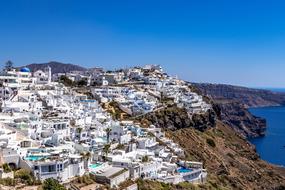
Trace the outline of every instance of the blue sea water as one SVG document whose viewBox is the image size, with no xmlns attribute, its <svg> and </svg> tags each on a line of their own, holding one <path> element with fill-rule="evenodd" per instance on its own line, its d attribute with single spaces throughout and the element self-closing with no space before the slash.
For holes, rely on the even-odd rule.
<svg viewBox="0 0 285 190">
<path fill-rule="evenodd" d="M 269 90 L 276 92 L 280 92 L 285 93 L 285 89 L 283 88 L 266 88 Z"/>
<path fill-rule="evenodd" d="M 261 157 L 262 159 L 274 164 L 285 166 L 285 106 L 280 106 L 282 107 L 272 107 L 254 108 L 250 109 L 250 112 L 255 115 L 258 116 L 265 118 L 267 121 L 267 129 L 266 136 L 253 139 L 249 140 L 256 146 L 257 151 Z"/>
</svg>

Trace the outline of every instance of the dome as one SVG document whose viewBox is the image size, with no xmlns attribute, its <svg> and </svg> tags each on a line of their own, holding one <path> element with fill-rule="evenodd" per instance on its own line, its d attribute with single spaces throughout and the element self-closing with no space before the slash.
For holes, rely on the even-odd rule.
<svg viewBox="0 0 285 190">
<path fill-rule="evenodd" d="M 20 69 L 20 72 L 31 72 L 29 68 L 25 67 L 24 67 Z"/>
</svg>

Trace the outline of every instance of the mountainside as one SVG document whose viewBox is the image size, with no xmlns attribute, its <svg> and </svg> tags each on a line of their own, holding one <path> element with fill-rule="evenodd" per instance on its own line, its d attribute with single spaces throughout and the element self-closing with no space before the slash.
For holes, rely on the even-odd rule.
<svg viewBox="0 0 285 190">
<path fill-rule="evenodd" d="M 202 130 L 189 122 L 180 122 L 186 120 L 182 110 L 173 109 L 171 109 L 171 113 L 166 110 L 162 110 L 148 114 L 143 118 L 148 122 L 154 124 L 162 124 L 165 128 L 168 137 L 173 139 L 177 143 L 185 150 L 185 160 L 202 161 L 209 173 L 209 177 L 206 184 L 198 186 L 199 189 L 285 189 L 285 178 L 280 172 L 279 168 L 269 164 L 260 159 L 253 146 L 243 137 L 229 126 L 220 121 L 219 120 L 219 113 L 214 117 L 202 117 L 198 119 L 193 123 L 199 123 L 199 125 L 204 125 L 215 124 Z M 152 184 L 149 183 L 148 189 L 156 189 L 157 185 L 149 186 Z M 180 189 L 176 188 L 172 187 L 172 189 Z"/>
<path fill-rule="evenodd" d="M 232 100 L 239 101 L 237 102 L 244 104 L 245 108 L 252 107 L 275 106 L 285 105 L 285 93 L 275 92 L 273 92 L 269 90 L 255 89 L 237 86 L 228 85 L 220 84 L 198 83 L 192 83 L 195 87 L 199 89 L 203 95 L 206 95 L 211 97 L 215 100 L 224 99 L 228 100 Z"/>
<path fill-rule="evenodd" d="M 214 111 L 210 109 L 207 113 L 203 114 L 195 114 L 190 118 L 187 113 L 185 109 L 179 108 L 175 106 L 171 106 L 161 110 L 157 112 L 152 112 L 142 116 L 141 118 L 137 118 L 143 122 L 146 121 L 151 121 L 151 124 L 164 129 L 174 131 L 178 129 L 186 128 L 191 127 L 196 129 L 200 131 L 204 131 L 209 128 L 215 126 L 216 119 L 216 115 Z"/>
<path fill-rule="evenodd" d="M 85 68 L 77 65 L 71 64 L 63 63 L 52 61 L 51 62 L 45 63 L 35 63 L 24 66 L 25 67 L 27 67 L 32 71 L 42 70 L 48 66 L 50 66 L 52 71 L 52 74 L 57 73 L 63 73 L 73 71 L 83 71 L 88 70 Z"/>
<path fill-rule="evenodd" d="M 220 108 L 221 112 L 221 120 L 230 126 L 245 137 L 256 137 L 265 135 L 266 129 L 266 120 L 262 118 L 252 115 L 248 110 L 249 107 L 277 106 L 285 105 L 285 93 L 281 93 L 273 92 L 266 90 L 254 89 L 236 86 L 219 84 L 193 83 L 192 85 L 194 89 L 203 95 L 211 98 L 214 104 L 215 104 Z"/>
<path fill-rule="evenodd" d="M 222 121 L 230 126 L 236 131 L 244 136 L 248 138 L 251 138 L 260 136 L 264 136 L 266 131 L 266 120 L 262 118 L 255 116 L 249 112 L 247 108 L 245 108 L 243 104 L 237 101 L 217 100 L 214 102 L 219 106 L 221 113 L 220 117 L 221 121 Z"/>
<path fill-rule="evenodd" d="M 203 133 L 191 128 L 187 128 L 168 133 L 176 143 L 177 141 L 186 152 L 187 159 L 192 160 L 203 161 L 209 173 L 208 181 L 206 185 L 216 189 L 285 189 L 285 178 L 279 173 L 279 169 L 271 165 L 260 159 L 253 146 L 238 134 L 233 131 L 230 127 L 220 122 L 215 128 L 211 128 Z M 209 140 L 207 139 L 212 139 L 213 143 Z"/>
</svg>

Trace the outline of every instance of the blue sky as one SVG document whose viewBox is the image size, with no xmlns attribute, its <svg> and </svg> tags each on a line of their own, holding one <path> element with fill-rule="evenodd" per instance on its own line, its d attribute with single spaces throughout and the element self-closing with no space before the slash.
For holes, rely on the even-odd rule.
<svg viewBox="0 0 285 190">
<path fill-rule="evenodd" d="M 41 63 L 53 60 L 82 65 L 88 67 L 100 66 L 109 69 L 138 65 L 151 64 L 161 64 L 167 72 L 190 81 L 234 84 L 253 87 L 285 87 L 285 2 L 276 0 L 171 0 L 112 0 L 91 0 L 12 0 L 6 1 L 0 0 L 0 62 L 4 64 L 9 58 L 17 65 L 23 65 L 36 62 Z"/>
</svg>

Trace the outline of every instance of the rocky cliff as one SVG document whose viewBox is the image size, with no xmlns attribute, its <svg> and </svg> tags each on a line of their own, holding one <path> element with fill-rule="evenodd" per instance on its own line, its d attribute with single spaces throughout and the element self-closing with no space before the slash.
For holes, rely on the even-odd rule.
<svg viewBox="0 0 285 190">
<path fill-rule="evenodd" d="M 167 133 L 168 137 L 173 139 L 177 143 L 185 150 L 185 160 L 202 161 L 209 173 L 209 177 L 207 183 L 196 187 L 198 189 L 285 189 L 285 179 L 278 168 L 260 159 L 254 148 L 243 136 L 236 132 L 228 125 L 218 119 L 220 114 L 218 110 L 214 113 L 212 111 L 204 115 L 192 119 L 187 117 L 185 110 L 180 110 L 173 107 L 146 115 L 142 120 L 151 124 L 155 124 L 163 127 Z M 147 183 L 149 184 L 141 184 L 147 189 L 155 189 L 164 185 L 162 185 Z M 169 189 L 182 189 L 179 187 L 173 186 Z"/>
<path fill-rule="evenodd" d="M 257 117 L 251 114 L 248 110 L 249 106 L 250 107 L 275 106 L 284 105 L 285 101 L 285 93 L 272 92 L 268 90 L 263 90 L 234 86 L 230 85 L 214 84 L 207 84 L 193 83 L 192 88 L 202 94 L 211 98 L 212 102 L 220 108 L 221 112 L 221 120 L 230 126 L 235 130 L 244 136 L 249 138 L 261 136 L 265 135 L 266 129 L 266 120 L 262 118 Z"/>
<path fill-rule="evenodd" d="M 227 85 L 221 84 L 199 83 L 192 83 L 192 85 L 199 89 L 201 93 L 214 99 L 215 100 L 233 100 L 237 101 L 245 106 L 246 108 L 253 107 L 276 106 L 285 105 L 285 93 L 275 92 L 273 92 L 269 90 L 255 89 L 237 86 Z"/>
<path fill-rule="evenodd" d="M 244 105 L 237 101 L 221 100 L 215 100 L 215 102 L 220 109 L 221 111 L 220 118 L 224 123 L 229 125 L 230 126 L 236 131 L 244 136 L 244 137 L 251 138 L 255 137 L 264 136 L 266 131 L 266 120 L 262 118 L 252 115 Z"/>
<path fill-rule="evenodd" d="M 203 114 L 194 114 L 194 115 L 190 117 L 185 109 L 179 108 L 175 106 L 171 106 L 164 109 L 162 109 L 158 111 L 149 113 L 140 118 L 137 119 L 141 119 L 145 121 L 151 121 L 151 124 L 153 124 L 158 127 L 165 129 L 174 131 L 178 129 L 186 128 L 191 127 L 196 129 L 200 131 L 204 131 L 208 128 L 213 127 L 215 126 L 216 118 L 216 114 L 213 110 L 209 110 L 207 113 Z"/>
<path fill-rule="evenodd" d="M 209 173 L 209 177 L 207 183 L 202 187 L 206 189 L 285 189 L 285 178 L 280 172 L 279 168 L 269 164 L 260 159 L 253 146 L 249 143 L 241 136 L 233 130 L 228 125 L 218 122 L 215 128 L 210 128 L 203 133 L 192 128 L 186 128 L 167 133 L 174 141 L 179 143 L 182 148 L 186 151 L 186 159 L 191 160 L 202 161 Z"/>
</svg>

